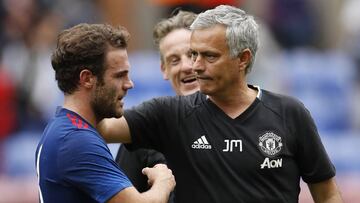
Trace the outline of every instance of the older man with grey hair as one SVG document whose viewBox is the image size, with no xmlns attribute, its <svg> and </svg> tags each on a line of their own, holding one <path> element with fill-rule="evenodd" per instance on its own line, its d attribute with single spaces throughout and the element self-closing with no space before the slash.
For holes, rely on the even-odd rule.
<svg viewBox="0 0 360 203">
<path fill-rule="evenodd" d="M 341 198 L 334 179 L 335 170 L 325 151 L 312 118 L 301 102 L 293 98 L 270 92 L 246 82 L 247 73 L 251 70 L 258 46 L 258 26 L 253 17 L 247 14 L 243 10 L 230 6 L 219 6 L 198 15 L 190 27 L 192 31 L 190 45 L 193 64 L 193 69 L 196 73 L 200 91 L 188 96 L 166 97 L 153 99 L 125 112 L 124 118 L 104 121 L 100 128 L 106 140 L 111 141 L 130 143 L 135 147 L 155 148 L 164 154 L 177 180 L 177 187 L 175 193 L 176 202 L 186 203 L 193 202 L 220 203 L 259 202 L 297 203 L 300 190 L 299 182 L 301 178 L 308 183 L 315 202 L 342 202 Z"/>
</svg>

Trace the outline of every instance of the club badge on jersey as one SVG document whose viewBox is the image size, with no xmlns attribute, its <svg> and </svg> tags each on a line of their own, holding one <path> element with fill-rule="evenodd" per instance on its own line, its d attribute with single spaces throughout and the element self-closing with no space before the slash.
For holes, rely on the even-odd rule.
<svg viewBox="0 0 360 203">
<path fill-rule="evenodd" d="M 274 159 L 269 158 L 273 157 L 280 152 L 283 146 L 282 142 L 281 137 L 272 132 L 267 132 L 265 133 L 259 137 L 259 147 L 262 152 L 269 157 L 266 157 L 260 167 L 262 169 L 269 168 L 267 169 L 276 168 L 281 168 L 282 166 L 282 158 Z"/>
</svg>

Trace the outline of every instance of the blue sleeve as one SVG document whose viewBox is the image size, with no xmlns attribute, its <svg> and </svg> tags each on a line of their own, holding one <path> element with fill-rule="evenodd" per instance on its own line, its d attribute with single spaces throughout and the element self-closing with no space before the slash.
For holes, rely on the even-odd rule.
<svg viewBox="0 0 360 203">
<path fill-rule="evenodd" d="M 105 202 L 120 191 L 128 187 L 133 186 L 121 169 L 116 164 L 106 144 L 102 138 L 94 132 L 86 130 L 78 130 L 64 137 L 63 144 L 60 148 L 59 154 L 60 159 L 58 164 L 60 164 L 61 172 L 65 182 L 80 189 L 97 201 L 100 202 Z"/>
</svg>

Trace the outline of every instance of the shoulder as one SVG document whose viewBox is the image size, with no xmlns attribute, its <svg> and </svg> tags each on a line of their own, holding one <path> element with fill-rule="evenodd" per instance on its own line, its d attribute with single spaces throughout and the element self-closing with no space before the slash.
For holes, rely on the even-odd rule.
<svg viewBox="0 0 360 203">
<path fill-rule="evenodd" d="M 196 92 L 196 93 L 190 95 L 184 96 L 172 96 L 158 97 L 144 102 L 139 105 L 132 108 L 126 111 L 126 113 L 136 111 L 140 111 L 144 112 L 151 111 L 152 113 L 157 112 L 161 112 L 161 113 L 170 111 L 173 112 L 179 112 L 176 110 L 188 111 L 197 107 L 202 104 L 206 100 L 206 96 L 200 92 Z"/>
<path fill-rule="evenodd" d="M 64 144 L 79 145 L 79 146 L 88 145 L 92 143 L 97 143 L 99 142 L 105 144 L 105 142 L 97 131 L 85 121 L 80 117 L 74 116 L 76 115 L 67 114 L 65 119 L 64 117 L 63 120 L 67 120 L 63 123 L 62 129 L 63 131 L 63 135 L 59 137 L 63 142 Z"/>
<path fill-rule="evenodd" d="M 88 123 L 80 116 L 76 113 L 64 110 L 57 118 L 53 127 L 52 128 L 56 135 L 57 136 L 51 136 L 59 145 L 57 147 L 62 155 L 74 156 L 82 151 L 86 151 L 99 149 L 106 150 L 106 143 L 99 133 Z"/>
<path fill-rule="evenodd" d="M 98 142 L 106 144 L 100 134 L 93 130 L 85 129 L 75 129 L 73 130 L 64 136 L 64 141 L 67 142 L 74 142 L 74 144 L 82 145 L 87 144 L 94 143 L 98 143 Z"/>
<path fill-rule="evenodd" d="M 269 91 L 263 90 L 262 95 L 260 99 L 264 107 L 276 114 L 282 119 L 284 123 L 292 132 L 298 129 L 299 125 L 304 124 L 311 124 L 308 126 L 313 126 L 313 120 L 310 113 L 301 101 L 293 97 L 275 93 Z"/>
<path fill-rule="evenodd" d="M 94 128 L 93 128 L 85 121 L 81 118 L 77 117 L 73 114 L 66 113 L 61 115 L 58 115 L 49 122 L 44 131 L 42 141 L 48 146 L 49 150 L 53 150 L 61 148 L 65 146 L 72 145 L 79 145 L 82 143 L 93 140 L 99 140 L 101 137 Z"/>
<path fill-rule="evenodd" d="M 45 130 L 45 133 L 56 134 L 61 134 L 62 136 L 69 133 L 78 131 L 82 132 L 86 132 L 90 133 L 95 134 L 97 133 L 96 129 L 89 124 L 89 123 L 76 113 L 66 109 L 62 108 L 62 109 L 56 111 L 56 116 L 50 121 Z"/>
<path fill-rule="evenodd" d="M 206 98 L 207 97 L 203 94 L 199 92 L 192 93 L 194 94 L 183 96 L 184 95 L 171 96 L 161 97 L 155 98 L 149 101 L 149 102 L 161 104 L 170 105 L 174 106 L 181 105 L 196 106 L 204 102 Z"/>
<path fill-rule="evenodd" d="M 276 93 L 265 90 L 262 90 L 262 92 L 260 98 L 259 98 L 263 105 L 266 107 L 279 114 L 285 115 L 287 114 L 300 113 L 304 111 L 305 107 L 303 103 L 299 100 L 293 97 Z"/>
<path fill-rule="evenodd" d="M 90 157 L 94 156 L 101 155 L 107 156 L 109 153 L 108 148 L 104 140 L 97 134 L 92 131 L 88 130 L 81 129 L 77 129 L 70 132 L 65 135 L 58 140 L 58 161 L 64 165 L 70 164 L 77 161 L 87 159 L 90 155 Z"/>
<path fill-rule="evenodd" d="M 58 153 L 58 162 L 62 167 L 62 171 L 63 169 L 65 174 L 69 169 L 73 169 L 79 167 L 84 164 L 89 164 L 89 168 L 93 162 L 93 164 L 98 163 L 105 165 L 113 159 L 110 151 L 104 140 L 95 133 L 88 130 L 81 129 L 70 132 L 66 135 L 61 142 L 61 146 L 59 146 Z"/>
</svg>

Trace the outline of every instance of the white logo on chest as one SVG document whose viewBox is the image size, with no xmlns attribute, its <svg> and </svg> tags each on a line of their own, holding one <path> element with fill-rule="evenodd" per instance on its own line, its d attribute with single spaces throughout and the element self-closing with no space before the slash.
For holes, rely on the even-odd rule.
<svg viewBox="0 0 360 203">
<path fill-rule="evenodd" d="M 261 169 L 267 168 L 271 169 L 269 168 L 281 168 L 282 166 L 282 158 L 278 159 L 271 160 L 267 157 L 268 158 L 265 158 L 263 163 L 259 166 L 261 166 Z"/>
<path fill-rule="evenodd" d="M 234 149 L 238 148 L 238 151 L 242 152 L 242 141 L 240 140 L 231 140 L 227 139 L 223 141 L 226 143 L 226 148 L 222 150 L 224 151 L 222 152 L 233 152 L 233 148 Z"/>
<path fill-rule="evenodd" d="M 268 155 L 273 156 L 277 154 L 277 153 L 281 151 L 282 147 L 283 146 L 281 137 L 272 132 L 268 132 L 259 137 L 259 146 L 262 151 Z"/>
<path fill-rule="evenodd" d="M 207 140 L 205 136 L 206 135 L 203 135 L 195 141 L 193 143 L 191 146 L 193 149 L 211 149 L 212 147 Z"/>
</svg>

